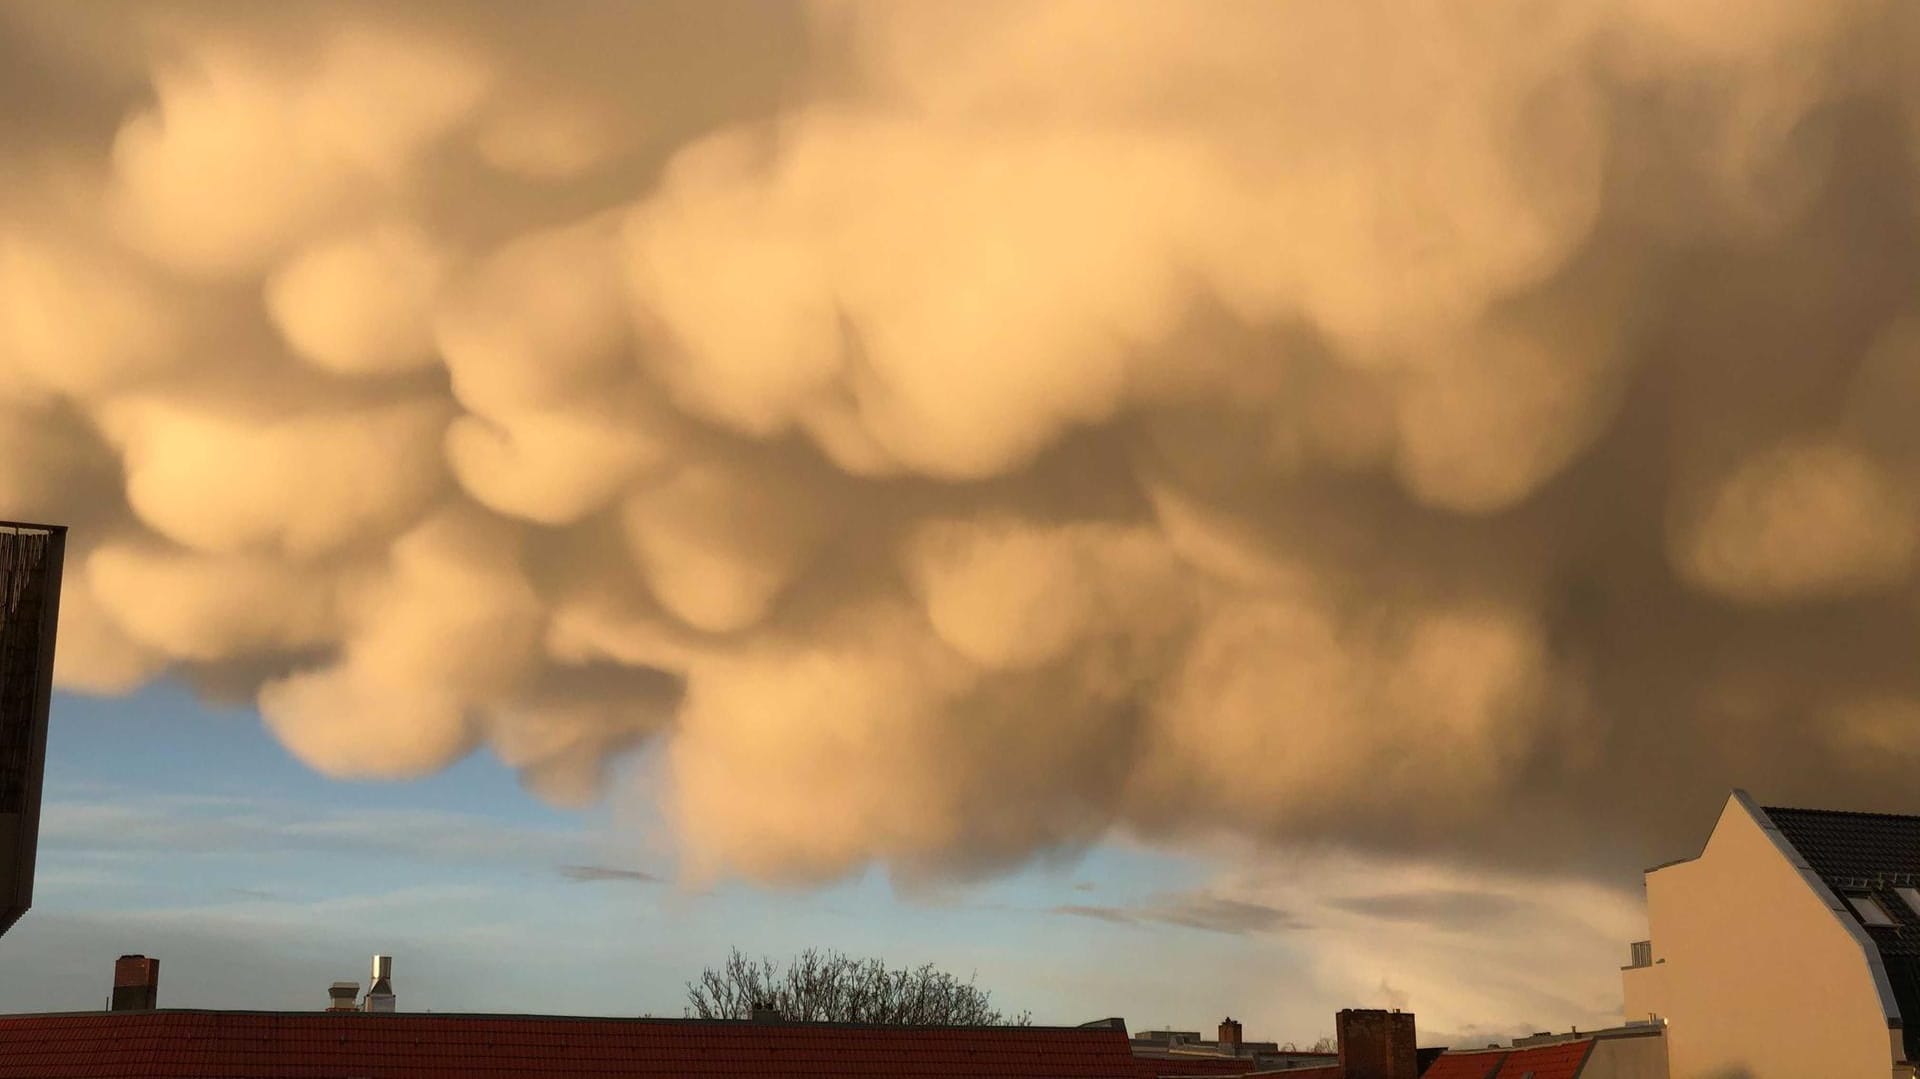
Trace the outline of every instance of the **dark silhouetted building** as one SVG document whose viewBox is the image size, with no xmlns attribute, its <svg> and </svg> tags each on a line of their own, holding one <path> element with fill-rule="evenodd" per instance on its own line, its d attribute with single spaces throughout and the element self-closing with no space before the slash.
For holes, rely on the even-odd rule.
<svg viewBox="0 0 1920 1079">
<path fill-rule="evenodd" d="M 1418 1079 L 1418 1067 L 1414 1017 L 1413 1013 L 1375 1009 L 1344 1009 L 1336 1014 L 1336 1033 L 1340 1065 L 1344 1079 Z"/>
<path fill-rule="evenodd" d="M 0 521 L 0 935 L 10 928 L 31 905 L 61 576 L 66 528 Z"/>
</svg>

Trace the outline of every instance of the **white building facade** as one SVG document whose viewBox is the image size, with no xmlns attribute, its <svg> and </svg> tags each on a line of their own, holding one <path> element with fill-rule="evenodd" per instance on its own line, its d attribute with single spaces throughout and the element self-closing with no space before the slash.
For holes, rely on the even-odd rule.
<svg viewBox="0 0 1920 1079">
<path fill-rule="evenodd" d="M 1665 1021 L 1669 1070 L 1675 1079 L 1913 1079 L 1919 1018 L 1906 1015 L 1920 1008 L 1920 901 L 1920 838 L 1920 817 L 1759 807 L 1743 791 L 1734 791 L 1699 856 L 1650 869 L 1645 876 L 1650 939 L 1634 947 L 1634 965 L 1623 970 L 1626 1018 Z"/>
</svg>

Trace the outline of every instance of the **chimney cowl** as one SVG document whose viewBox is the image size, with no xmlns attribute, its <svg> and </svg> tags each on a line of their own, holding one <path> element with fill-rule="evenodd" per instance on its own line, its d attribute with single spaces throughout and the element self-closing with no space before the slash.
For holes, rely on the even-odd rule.
<svg viewBox="0 0 1920 1079">
<path fill-rule="evenodd" d="M 358 1006 L 357 1001 L 359 995 L 359 983 L 354 981 L 336 981 L 329 986 L 329 1005 L 327 1011 L 335 1013 L 356 1011 Z"/>
</svg>

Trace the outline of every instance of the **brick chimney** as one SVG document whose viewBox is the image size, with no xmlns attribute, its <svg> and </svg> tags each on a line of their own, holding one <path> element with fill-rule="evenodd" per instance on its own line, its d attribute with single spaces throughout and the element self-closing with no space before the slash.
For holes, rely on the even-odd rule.
<svg viewBox="0 0 1920 1079">
<path fill-rule="evenodd" d="M 137 955 L 121 955 L 116 962 L 110 1007 L 112 1011 L 154 1010 L 157 1006 L 158 959 Z"/>
<path fill-rule="evenodd" d="M 1416 1079 L 1418 1068 L 1414 1017 L 1412 1013 L 1374 1009 L 1343 1009 L 1336 1015 L 1336 1031 L 1339 1059 L 1345 1079 Z"/>
<path fill-rule="evenodd" d="M 1221 1050 L 1238 1056 L 1242 1040 L 1242 1024 L 1230 1017 L 1223 1019 L 1218 1028 L 1218 1044 Z"/>
</svg>

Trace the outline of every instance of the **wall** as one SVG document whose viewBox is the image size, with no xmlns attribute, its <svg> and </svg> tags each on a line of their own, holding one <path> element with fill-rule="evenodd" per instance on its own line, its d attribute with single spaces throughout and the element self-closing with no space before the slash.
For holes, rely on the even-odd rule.
<svg viewBox="0 0 1920 1079">
<path fill-rule="evenodd" d="M 1580 1073 L 1580 1079 L 1670 1079 L 1666 1044 L 1662 1035 L 1604 1038 L 1597 1040 L 1586 1066 Z"/>
<path fill-rule="evenodd" d="M 1700 858 L 1651 871 L 1646 878 L 1654 967 L 1623 972 L 1627 1019 L 1657 1014 L 1668 1019 L 1667 1045 L 1672 1079 L 1809 1079 L 1885 1079 L 1898 1074 L 1886 1010 L 1859 941 L 1811 887 L 1737 796 L 1728 803 Z"/>
</svg>

